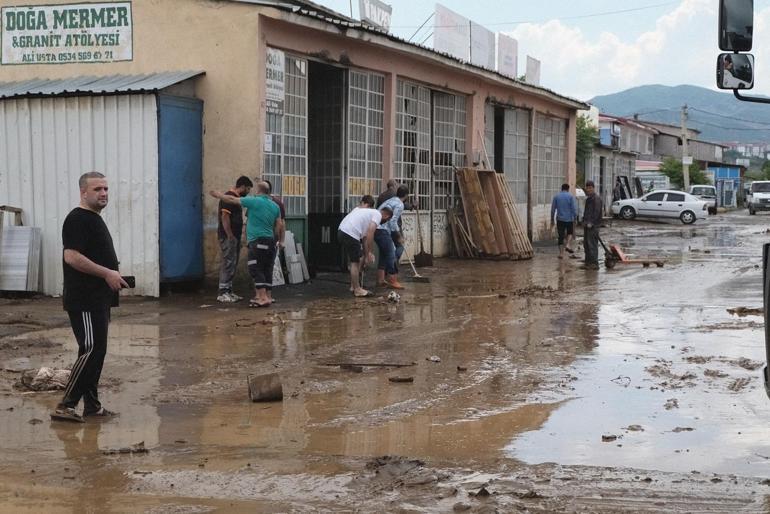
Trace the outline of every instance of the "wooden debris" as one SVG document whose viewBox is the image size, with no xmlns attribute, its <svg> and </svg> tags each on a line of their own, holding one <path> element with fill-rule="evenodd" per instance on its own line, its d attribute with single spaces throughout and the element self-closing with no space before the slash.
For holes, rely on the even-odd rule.
<svg viewBox="0 0 770 514">
<path fill-rule="evenodd" d="M 518 213 L 504 175 L 495 171 L 467 168 L 455 170 L 462 200 L 462 209 L 456 207 L 450 211 L 448 216 L 452 237 L 453 249 L 456 256 L 462 258 L 483 258 L 519 260 L 532 258 L 534 252 L 526 233 L 526 229 L 519 218 Z"/>
</svg>

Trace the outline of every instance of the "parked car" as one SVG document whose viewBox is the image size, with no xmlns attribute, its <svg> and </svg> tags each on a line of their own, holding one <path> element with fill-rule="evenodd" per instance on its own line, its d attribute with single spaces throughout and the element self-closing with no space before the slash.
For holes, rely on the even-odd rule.
<svg viewBox="0 0 770 514">
<path fill-rule="evenodd" d="M 757 211 L 770 210 L 770 181 L 754 181 L 751 185 L 746 200 L 748 210 L 750 215 L 755 215 Z"/>
<path fill-rule="evenodd" d="M 665 190 L 657 190 L 646 194 L 639 198 L 622 200 L 614 202 L 611 207 L 612 214 L 626 220 L 631 220 L 637 218 L 677 218 L 687 225 L 693 223 L 698 219 L 703 219 L 707 218 L 708 203 L 699 199 L 692 195 L 681 191 Z"/>
<path fill-rule="evenodd" d="M 717 210 L 717 194 L 716 187 L 712 185 L 691 185 L 688 192 L 692 195 L 701 200 L 707 202 L 709 214 L 716 214 Z"/>
</svg>

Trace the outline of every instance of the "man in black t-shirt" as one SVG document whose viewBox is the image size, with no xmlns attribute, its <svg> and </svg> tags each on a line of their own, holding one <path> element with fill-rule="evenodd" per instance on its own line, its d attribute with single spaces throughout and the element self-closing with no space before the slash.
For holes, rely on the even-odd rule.
<svg viewBox="0 0 770 514">
<path fill-rule="evenodd" d="M 106 352 L 107 338 L 111 307 L 118 305 L 118 291 L 128 286 L 118 271 L 118 261 L 110 233 L 100 214 L 108 202 L 108 186 L 103 174 L 90 171 L 79 178 L 81 205 L 72 210 L 65 219 L 62 230 L 64 283 L 63 294 L 64 309 L 68 312 L 72 329 L 79 345 L 78 358 L 73 366 L 62 400 L 51 415 L 52 419 L 82 422 L 84 417 L 107 418 L 116 414 L 102 407 L 98 397 L 98 385 Z M 83 417 L 75 411 L 81 397 L 84 402 Z"/>
<path fill-rule="evenodd" d="M 220 200 L 219 204 L 218 225 L 218 238 L 222 255 L 222 259 L 220 267 L 218 295 L 217 300 L 224 303 L 231 303 L 239 301 L 243 298 L 234 294 L 232 290 L 232 283 L 238 264 L 241 247 L 241 240 L 243 229 L 243 210 L 239 204 L 230 204 Z M 244 197 L 249 194 L 253 186 L 253 182 L 246 176 L 241 176 L 236 180 L 235 188 L 228 191 L 223 194 L 238 197 Z"/>
</svg>

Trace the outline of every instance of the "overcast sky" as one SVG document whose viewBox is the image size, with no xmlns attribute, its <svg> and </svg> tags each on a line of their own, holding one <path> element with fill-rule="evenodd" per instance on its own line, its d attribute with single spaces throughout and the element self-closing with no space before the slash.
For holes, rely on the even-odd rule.
<svg viewBox="0 0 770 514">
<path fill-rule="evenodd" d="M 543 0 L 536 2 L 521 0 L 445 0 L 442 4 L 493 31 L 506 33 L 519 40 L 519 75 L 524 74 L 526 54 L 542 60 L 541 84 L 558 92 L 583 100 L 645 84 L 661 84 L 668 85 L 691 84 L 715 89 L 715 62 L 719 52 L 716 39 L 718 0 L 683 0 L 666 2 L 662 0 Z M 757 72 L 755 93 L 770 94 L 770 50 L 770 0 L 755 0 L 755 31 L 754 50 Z M 393 10 L 391 32 L 405 38 L 411 37 L 421 23 L 430 16 L 436 3 L 424 0 L 390 0 Z M 350 0 L 315 0 L 337 11 L 350 15 Z M 421 42 L 432 33 L 432 20 L 412 40 Z M 352 0 L 354 17 L 358 18 L 358 0 Z M 425 44 L 433 45 L 429 37 Z"/>
</svg>

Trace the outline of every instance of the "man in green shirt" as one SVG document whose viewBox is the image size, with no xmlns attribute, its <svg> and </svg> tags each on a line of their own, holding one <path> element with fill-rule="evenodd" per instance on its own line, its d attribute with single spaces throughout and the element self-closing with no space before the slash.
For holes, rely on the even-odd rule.
<svg viewBox="0 0 770 514">
<path fill-rule="evenodd" d="M 238 197 L 226 195 L 218 191 L 211 191 L 210 195 L 227 203 L 239 205 L 247 209 L 247 227 L 246 232 L 248 243 L 248 269 L 255 286 L 255 296 L 249 303 L 249 307 L 268 307 L 272 303 L 267 293 L 272 287 L 273 271 L 277 248 L 277 244 L 282 245 L 284 241 L 277 241 L 284 228 L 279 207 L 269 196 L 270 186 L 264 182 L 258 182 L 256 186 L 257 196 Z"/>
</svg>

